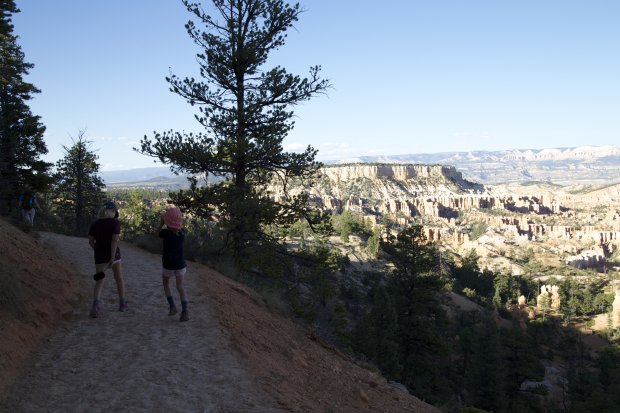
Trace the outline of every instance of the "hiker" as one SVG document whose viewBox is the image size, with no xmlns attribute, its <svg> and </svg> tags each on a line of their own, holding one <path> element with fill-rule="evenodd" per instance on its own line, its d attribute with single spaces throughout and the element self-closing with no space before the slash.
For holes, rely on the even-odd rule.
<svg viewBox="0 0 620 413">
<path fill-rule="evenodd" d="M 120 231 L 120 223 L 118 219 L 118 210 L 114 202 L 108 200 L 100 210 L 98 215 L 98 219 L 91 224 L 89 231 L 89 244 L 93 248 L 95 261 L 96 272 L 93 277 L 96 282 L 94 290 L 94 299 L 90 314 L 91 318 L 98 318 L 100 310 L 100 297 L 103 286 L 106 270 L 112 268 L 113 274 L 116 282 L 119 299 L 119 311 L 123 312 L 127 310 L 128 306 L 124 294 L 124 284 L 121 269 L 121 254 L 118 246 Z"/>
<path fill-rule="evenodd" d="M 21 212 L 22 217 L 25 222 L 32 228 L 34 224 L 35 212 L 36 212 L 35 207 L 41 209 L 36 197 L 30 190 L 26 190 L 24 193 L 19 196 L 19 205 Z"/>
<path fill-rule="evenodd" d="M 182 309 L 180 317 L 181 322 L 189 320 L 188 313 L 188 299 L 184 288 L 183 281 L 186 271 L 186 263 L 184 258 L 183 247 L 185 235 L 185 231 L 182 227 L 182 214 L 179 208 L 173 207 L 168 209 L 162 217 L 159 232 L 159 237 L 163 239 L 162 272 L 162 278 L 165 295 L 169 305 L 169 316 L 175 315 L 178 311 L 173 299 L 169 284 L 170 277 L 175 277 L 176 285 L 180 297 Z"/>
</svg>

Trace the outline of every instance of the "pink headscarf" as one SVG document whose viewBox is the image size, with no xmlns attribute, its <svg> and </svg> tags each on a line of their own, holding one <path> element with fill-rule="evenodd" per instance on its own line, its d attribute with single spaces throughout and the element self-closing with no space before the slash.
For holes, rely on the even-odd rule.
<svg viewBox="0 0 620 413">
<path fill-rule="evenodd" d="M 168 228 L 175 229 L 182 229 L 182 213 L 178 207 L 173 207 L 168 209 L 165 213 L 163 217 L 164 223 Z"/>
</svg>

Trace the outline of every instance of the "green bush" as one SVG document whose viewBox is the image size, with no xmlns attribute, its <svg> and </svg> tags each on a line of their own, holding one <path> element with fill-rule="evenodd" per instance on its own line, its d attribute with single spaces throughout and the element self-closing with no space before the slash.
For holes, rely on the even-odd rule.
<svg viewBox="0 0 620 413">
<path fill-rule="evenodd" d="M 464 295 L 473 300 L 474 300 L 478 297 L 477 296 L 476 290 L 466 287 L 462 291 Z"/>
<path fill-rule="evenodd" d="M 477 239 L 486 233 L 488 226 L 485 222 L 481 221 L 476 221 L 471 224 L 470 240 L 475 240 Z"/>
<path fill-rule="evenodd" d="M 331 218 L 331 222 L 334 230 L 340 237 L 343 242 L 348 242 L 350 235 L 358 235 L 365 239 L 372 235 L 372 230 L 362 219 L 361 215 L 347 210 L 340 214 L 334 214 Z"/>
<path fill-rule="evenodd" d="M 122 238 L 129 241 L 134 241 L 138 238 L 142 238 L 146 235 L 155 233 L 160 224 L 161 217 L 166 210 L 166 206 L 162 204 L 155 204 L 151 200 L 143 198 L 143 195 L 137 190 L 131 190 L 126 195 L 126 199 L 119 210 L 119 218 L 122 223 Z"/>
</svg>

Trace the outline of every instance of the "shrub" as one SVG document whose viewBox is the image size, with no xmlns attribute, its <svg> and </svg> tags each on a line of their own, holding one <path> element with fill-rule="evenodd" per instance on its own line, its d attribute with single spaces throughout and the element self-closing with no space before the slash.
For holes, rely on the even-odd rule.
<svg viewBox="0 0 620 413">
<path fill-rule="evenodd" d="M 473 300 L 475 300 L 477 296 L 476 290 L 466 287 L 463 290 L 463 294 L 469 298 Z"/>
<path fill-rule="evenodd" d="M 485 222 L 481 221 L 476 221 L 471 224 L 470 240 L 475 240 L 477 239 L 486 233 L 488 226 Z"/>
</svg>

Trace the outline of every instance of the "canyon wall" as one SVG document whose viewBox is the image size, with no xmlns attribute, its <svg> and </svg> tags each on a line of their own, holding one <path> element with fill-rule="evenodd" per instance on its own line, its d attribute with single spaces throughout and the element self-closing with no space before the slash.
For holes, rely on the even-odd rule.
<svg viewBox="0 0 620 413">
<path fill-rule="evenodd" d="M 313 186 L 299 186 L 294 190 L 306 192 L 314 205 L 326 211 L 339 212 L 349 210 L 360 214 L 366 222 L 374 226 L 382 227 L 386 218 L 402 226 L 422 222 L 427 239 L 456 246 L 471 244 L 472 223 L 484 223 L 484 232 L 505 239 L 506 244 L 553 241 L 562 242 L 561 253 L 564 263 L 580 268 L 600 267 L 606 264 L 606 259 L 620 246 L 620 210 L 612 208 L 603 214 L 591 212 L 591 206 L 617 205 L 618 197 L 615 187 L 589 194 L 573 194 L 562 191 L 560 187 L 546 187 L 537 185 L 488 187 L 465 180 L 460 172 L 451 166 L 411 164 L 351 164 L 347 165 L 332 165 L 322 168 L 320 177 Z M 282 191 L 276 187 L 269 189 L 275 196 L 284 196 Z M 596 253 L 588 254 L 583 252 L 596 246 Z"/>
<path fill-rule="evenodd" d="M 362 178 L 372 179 L 391 178 L 396 180 L 403 181 L 411 179 L 426 178 L 447 179 L 455 181 L 463 181 L 462 174 L 452 166 L 436 165 L 410 165 L 388 164 L 351 164 L 353 165 L 333 166 L 329 166 L 322 169 L 322 173 L 329 177 L 332 181 L 339 182 Z"/>
</svg>

